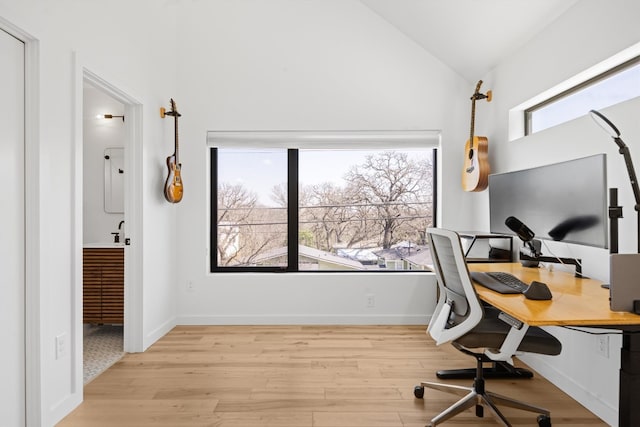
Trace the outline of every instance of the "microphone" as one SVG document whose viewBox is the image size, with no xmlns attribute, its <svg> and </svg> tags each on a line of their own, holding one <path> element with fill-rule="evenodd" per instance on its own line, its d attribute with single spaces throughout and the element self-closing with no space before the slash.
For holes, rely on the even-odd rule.
<svg viewBox="0 0 640 427">
<path fill-rule="evenodd" d="M 541 254 L 541 242 L 534 239 L 535 235 L 533 231 L 521 221 L 514 216 L 510 216 L 505 221 L 505 225 L 517 235 L 524 243 L 525 247 L 521 248 L 521 253 L 533 258 L 538 258 Z M 528 266 L 537 266 L 537 261 L 523 261 L 523 265 Z"/>
<path fill-rule="evenodd" d="M 517 234 L 520 239 L 524 242 L 523 246 L 520 250 L 520 262 L 525 267 L 538 267 L 540 261 L 547 262 L 555 262 L 556 258 L 562 264 L 568 263 L 576 266 L 576 277 L 582 276 L 580 260 L 572 258 L 559 258 L 554 255 L 554 258 L 542 257 L 541 244 L 540 240 L 534 239 L 535 235 L 532 230 L 517 218 L 510 216 L 505 221 L 505 225 L 511 230 Z M 587 228 L 597 223 L 597 218 L 585 215 L 568 219 L 559 224 L 549 233 L 555 240 L 561 240 L 565 235 L 571 231 Z"/>
<path fill-rule="evenodd" d="M 524 242 L 528 242 L 532 240 L 535 236 L 534 232 L 530 229 L 522 222 L 514 216 L 509 216 L 505 221 L 505 225 L 511 230 L 516 233 L 517 236 Z"/>
</svg>

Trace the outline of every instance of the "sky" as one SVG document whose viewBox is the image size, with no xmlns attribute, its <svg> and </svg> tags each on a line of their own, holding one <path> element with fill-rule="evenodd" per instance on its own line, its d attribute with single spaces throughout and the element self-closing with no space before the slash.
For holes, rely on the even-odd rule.
<svg viewBox="0 0 640 427">
<path fill-rule="evenodd" d="M 533 113 L 533 133 L 545 129 L 588 114 L 591 109 L 599 110 L 630 99 L 640 95 L 640 63 L 636 65 L 573 93 L 557 101 L 540 108 Z"/>
<path fill-rule="evenodd" d="M 218 177 L 220 182 L 240 183 L 258 194 L 260 203 L 269 206 L 275 205 L 270 198 L 271 191 L 274 186 L 287 181 L 287 149 L 218 149 Z M 351 166 L 364 163 L 366 156 L 375 153 L 369 150 L 299 150 L 299 182 L 303 186 L 328 182 L 345 185 L 344 176 Z"/>
</svg>

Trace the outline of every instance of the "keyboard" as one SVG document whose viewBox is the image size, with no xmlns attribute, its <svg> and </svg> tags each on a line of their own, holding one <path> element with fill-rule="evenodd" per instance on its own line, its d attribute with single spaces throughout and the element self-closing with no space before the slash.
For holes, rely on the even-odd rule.
<svg viewBox="0 0 640 427">
<path fill-rule="evenodd" d="M 494 291 L 504 294 L 516 294 L 524 292 L 529 286 L 516 277 L 506 272 L 471 272 L 470 274 L 472 279 L 479 284 Z"/>
</svg>

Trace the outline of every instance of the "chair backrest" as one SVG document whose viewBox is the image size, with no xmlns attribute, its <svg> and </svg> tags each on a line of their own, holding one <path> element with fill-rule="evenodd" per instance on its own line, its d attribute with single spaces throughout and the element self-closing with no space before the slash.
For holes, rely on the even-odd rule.
<svg viewBox="0 0 640 427">
<path fill-rule="evenodd" d="M 439 297 L 437 306 L 427 331 L 434 339 L 438 345 L 454 340 L 469 332 L 480 322 L 484 314 L 483 309 L 471 281 L 459 236 L 456 232 L 448 230 L 435 228 L 428 228 L 427 234 L 439 289 Z"/>
</svg>

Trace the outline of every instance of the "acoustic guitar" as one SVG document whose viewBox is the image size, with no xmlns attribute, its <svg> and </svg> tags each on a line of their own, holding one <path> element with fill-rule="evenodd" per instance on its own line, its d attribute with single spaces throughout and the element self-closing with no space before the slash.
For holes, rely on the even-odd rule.
<svg viewBox="0 0 640 427">
<path fill-rule="evenodd" d="M 176 104 L 172 98 L 171 101 L 171 111 L 165 111 L 163 107 L 161 110 L 161 116 L 167 115 L 175 117 L 174 118 L 175 140 L 174 153 L 166 159 L 168 170 L 168 175 L 165 183 L 164 194 L 167 201 L 171 203 L 177 203 L 181 201 L 183 196 L 183 184 L 181 176 L 181 164 L 179 160 L 178 123 L 178 119 L 181 115 L 177 110 Z"/>
<path fill-rule="evenodd" d="M 488 185 L 488 176 L 490 172 L 490 168 L 488 160 L 488 139 L 483 136 L 474 136 L 475 112 L 475 106 L 476 100 L 485 99 L 490 102 L 492 98 L 492 94 L 490 90 L 485 94 L 480 93 L 480 88 L 482 84 L 482 79 L 477 83 L 474 94 L 471 96 L 472 106 L 471 115 L 470 136 L 465 145 L 465 151 L 464 164 L 462 172 L 462 187 L 464 191 L 471 192 L 478 192 L 486 189 Z"/>
</svg>

